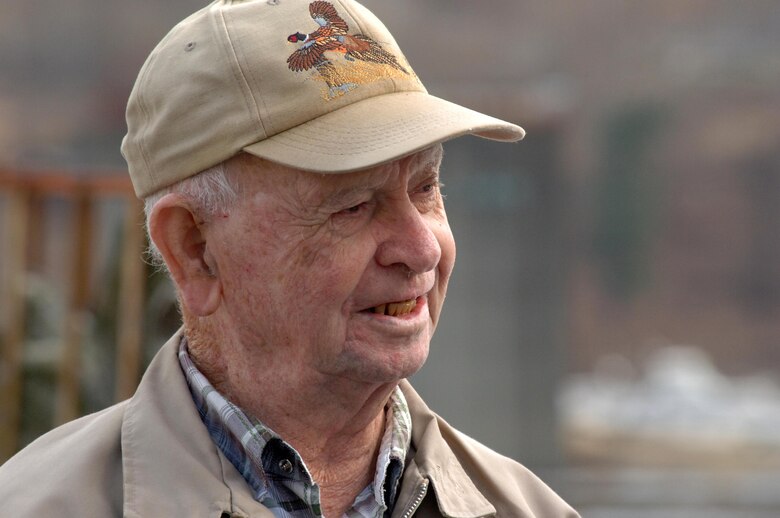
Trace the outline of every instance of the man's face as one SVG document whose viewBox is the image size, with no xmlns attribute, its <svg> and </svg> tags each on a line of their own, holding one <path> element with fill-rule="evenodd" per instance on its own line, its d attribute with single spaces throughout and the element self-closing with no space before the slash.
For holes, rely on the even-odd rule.
<svg viewBox="0 0 780 518">
<path fill-rule="evenodd" d="M 222 325 L 228 325 L 238 335 L 235 349 L 249 368 L 276 369 L 289 375 L 341 377 L 362 382 L 392 382 L 415 373 L 426 359 L 431 338 L 438 321 L 455 257 L 455 247 L 444 209 L 439 181 L 440 145 L 395 162 L 355 173 L 323 175 L 277 166 L 244 154 L 229 165 L 238 169 L 241 198 L 230 212 L 208 224 L 208 246 L 215 259 L 222 286 L 222 303 L 218 311 Z"/>
</svg>

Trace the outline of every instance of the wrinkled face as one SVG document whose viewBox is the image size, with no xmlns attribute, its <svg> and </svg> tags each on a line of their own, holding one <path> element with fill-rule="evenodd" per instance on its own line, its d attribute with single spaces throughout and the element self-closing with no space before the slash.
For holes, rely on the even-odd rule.
<svg viewBox="0 0 780 518">
<path fill-rule="evenodd" d="M 409 376 L 422 366 L 441 310 L 455 257 L 455 244 L 448 225 L 439 184 L 440 145 L 395 162 L 356 173 L 323 175 L 274 165 L 246 155 L 238 159 L 241 198 L 232 210 L 209 225 L 209 247 L 215 258 L 222 285 L 221 313 L 239 333 L 240 348 L 249 363 L 262 356 L 263 368 L 294 370 L 302 375 L 336 376 L 364 382 L 390 382 Z"/>
</svg>

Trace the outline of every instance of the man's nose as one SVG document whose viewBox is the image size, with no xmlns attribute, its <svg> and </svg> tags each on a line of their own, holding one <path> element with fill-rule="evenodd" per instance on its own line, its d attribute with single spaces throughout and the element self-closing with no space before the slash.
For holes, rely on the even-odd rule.
<svg viewBox="0 0 780 518">
<path fill-rule="evenodd" d="M 419 212 L 411 200 L 407 199 L 403 201 L 399 200 L 391 206 L 385 208 L 384 213 L 379 219 L 379 238 L 376 259 L 383 266 L 402 265 L 414 273 L 422 273 L 435 269 L 441 259 L 441 248 L 438 240 L 433 230 L 433 226 L 438 224 L 435 218 Z"/>
</svg>

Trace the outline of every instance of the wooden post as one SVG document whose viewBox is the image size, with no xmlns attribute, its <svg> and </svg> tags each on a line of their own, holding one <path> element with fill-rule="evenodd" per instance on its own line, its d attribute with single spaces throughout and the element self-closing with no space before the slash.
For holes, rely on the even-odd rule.
<svg viewBox="0 0 780 518">
<path fill-rule="evenodd" d="M 77 190 L 75 201 L 75 228 L 76 240 L 71 256 L 72 279 L 71 280 L 69 302 L 65 319 L 64 339 L 60 367 L 55 422 L 59 424 L 69 421 L 79 416 L 81 357 L 82 344 L 86 333 L 87 308 L 89 297 L 89 275 L 91 263 L 92 205 L 88 190 L 82 187 Z"/>
<path fill-rule="evenodd" d="M 11 188 L 5 215 L 5 231 L 6 241 L 1 248 L 8 264 L 2 279 L 6 320 L 6 330 L 2 353 L 2 367 L 0 378 L 0 464 L 15 453 L 18 446 L 21 421 L 22 390 L 23 380 L 23 350 L 25 323 L 26 319 L 25 308 L 26 255 L 28 247 L 28 234 L 30 194 L 27 188 Z"/>
<path fill-rule="evenodd" d="M 118 401 L 132 396 L 138 382 L 141 365 L 143 314 L 143 299 L 145 283 L 142 255 L 145 242 L 141 207 L 136 199 L 130 195 L 127 200 L 125 210 L 125 219 L 121 257 L 121 273 L 119 291 L 117 329 L 116 383 L 115 396 Z"/>
</svg>

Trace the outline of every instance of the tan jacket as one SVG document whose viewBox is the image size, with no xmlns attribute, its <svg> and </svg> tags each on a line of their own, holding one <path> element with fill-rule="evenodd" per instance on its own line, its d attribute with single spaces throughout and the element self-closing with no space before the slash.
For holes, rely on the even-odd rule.
<svg viewBox="0 0 780 518">
<path fill-rule="evenodd" d="M 46 434 L 0 467 L 0 515 L 48 517 L 177 517 L 198 518 L 243 517 L 252 518 L 273 517 L 271 512 L 253 500 L 248 484 L 213 443 L 194 406 L 175 352 L 180 337 L 176 335 L 166 344 L 150 365 L 133 399 L 64 425 Z M 414 517 L 574 517 L 579 516 L 552 491 L 525 468 L 456 431 L 430 410 L 407 382 L 401 382 L 412 415 L 414 456 L 408 463 L 393 518 Z"/>
</svg>

